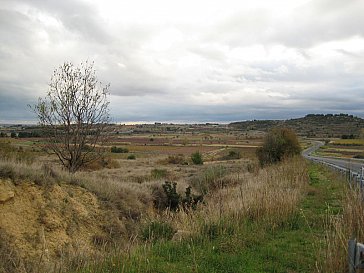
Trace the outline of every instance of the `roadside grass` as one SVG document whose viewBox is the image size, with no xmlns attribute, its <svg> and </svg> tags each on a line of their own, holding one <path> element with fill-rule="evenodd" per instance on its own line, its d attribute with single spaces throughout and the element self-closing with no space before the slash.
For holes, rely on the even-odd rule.
<svg viewBox="0 0 364 273">
<path fill-rule="evenodd" d="M 244 216 L 235 218 L 231 215 L 225 214 L 216 221 L 207 221 L 196 217 L 195 221 L 202 221 L 201 228 L 186 239 L 178 241 L 162 240 L 138 246 L 128 253 L 119 254 L 100 262 L 90 265 L 77 272 L 207 272 L 330 272 L 325 270 L 325 258 L 327 247 L 325 236 L 327 232 L 327 219 L 342 214 L 342 201 L 346 185 L 341 179 L 333 179 L 331 172 L 324 167 L 310 163 L 308 167 L 309 181 L 302 189 L 302 197 L 290 214 L 279 217 L 268 215 L 243 214 Z M 274 210 L 269 212 L 274 214 Z"/>
</svg>

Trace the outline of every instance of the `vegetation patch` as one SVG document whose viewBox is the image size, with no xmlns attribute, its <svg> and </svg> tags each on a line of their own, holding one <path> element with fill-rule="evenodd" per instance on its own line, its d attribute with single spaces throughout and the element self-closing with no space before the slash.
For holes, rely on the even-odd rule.
<svg viewBox="0 0 364 273">
<path fill-rule="evenodd" d="M 130 151 L 126 148 L 114 146 L 113 147 L 112 146 L 110 150 L 111 152 L 112 153 L 127 153 Z"/>
<path fill-rule="evenodd" d="M 200 152 L 196 152 L 191 155 L 191 159 L 193 163 L 193 164 L 197 165 L 201 165 L 203 164 L 203 160 L 202 155 Z"/>
<path fill-rule="evenodd" d="M 172 226 L 168 223 L 164 222 L 153 221 L 144 226 L 141 233 L 142 238 L 144 241 L 148 241 L 155 242 L 159 240 L 171 240 L 173 236 L 175 233 L 175 231 Z"/>
</svg>

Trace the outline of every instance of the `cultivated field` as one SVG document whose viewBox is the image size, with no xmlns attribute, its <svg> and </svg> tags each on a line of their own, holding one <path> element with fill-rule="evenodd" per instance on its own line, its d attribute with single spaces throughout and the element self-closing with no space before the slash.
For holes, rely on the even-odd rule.
<svg viewBox="0 0 364 273">
<path fill-rule="evenodd" d="M 363 159 L 364 157 L 364 140 L 362 139 L 329 139 L 325 141 L 327 144 L 321 147 L 319 151 L 317 151 L 317 155 L 324 156 L 342 158 L 351 159 L 349 158 L 356 159 Z"/>
</svg>

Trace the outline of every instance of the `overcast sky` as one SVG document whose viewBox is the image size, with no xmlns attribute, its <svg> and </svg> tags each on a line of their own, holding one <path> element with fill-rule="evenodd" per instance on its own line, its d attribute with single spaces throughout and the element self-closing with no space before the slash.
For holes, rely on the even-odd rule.
<svg viewBox="0 0 364 273">
<path fill-rule="evenodd" d="M 144 121 L 188 122 L 233 121 L 248 119 L 294 118 L 310 113 L 351 113 L 364 118 L 364 0 L 218 0 L 152 0 L 84 0 L 0 0 L 0 122 L 35 122 L 35 116 L 27 109 L 27 104 L 34 104 L 38 97 L 44 97 L 53 70 L 67 60 L 77 64 L 85 60 L 94 61 L 99 80 L 110 85 L 111 116 L 115 122 Z"/>
</svg>

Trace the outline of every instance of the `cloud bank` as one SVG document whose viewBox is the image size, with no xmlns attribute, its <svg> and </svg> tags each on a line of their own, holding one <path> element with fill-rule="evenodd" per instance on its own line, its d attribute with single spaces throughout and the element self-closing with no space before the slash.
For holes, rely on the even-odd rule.
<svg viewBox="0 0 364 273">
<path fill-rule="evenodd" d="M 115 122 L 140 121 L 173 121 L 185 122 L 228 121 L 259 118 L 287 118 L 296 117 L 309 113 L 332 113 L 345 112 L 364 117 L 364 27 L 364 2 L 359 0 L 235 1 L 191 1 L 144 0 L 126 1 L 107 0 L 101 1 L 3 0 L 0 10 L 0 122 L 31 122 L 35 120 L 26 105 L 35 103 L 39 96 L 44 96 L 53 70 L 66 60 L 77 64 L 85 60 L 94 60 L 98 76 L 102 82 L 111 83 L 111 113 Z"/>
</svg>

